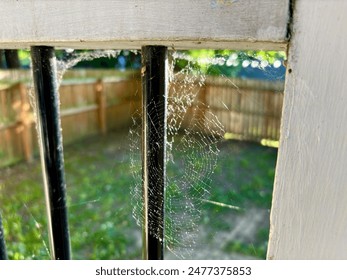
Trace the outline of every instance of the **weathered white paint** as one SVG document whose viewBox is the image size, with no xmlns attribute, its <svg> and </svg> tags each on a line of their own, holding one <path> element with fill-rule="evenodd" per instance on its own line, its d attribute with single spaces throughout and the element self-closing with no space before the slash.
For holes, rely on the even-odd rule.
<svg viewBox="0 0 347 280">
<path fill-rule="evenodd" d="M 338 0 L 297 0 L 294 12 L 294 33 L 290 45 L 288 70 L 286 84 L 280 147 L 276 175 L 271 221 L 271 229 L 268 256 L 269 259 L 347 259 L 347 75 L 347 35 L 346 31 L 347 21 L 347 2 Z"/>
<path fill-rule="evenodd" d="M 289 4 L 289 0 L 151 0 L 60 0 L 1 0 L 0 17 L 0 48 L 21 48 L 33 45 L 47 45 L 59 47 L 88 48 L 139 48 L 143 45 L 156 44 L 171 46 L 182 49 L 195 48 L 225 48 L 252 49 L 256 48 L 271 49 L 284 49 L 286 45 L 286 40 Z"/>
</svg>

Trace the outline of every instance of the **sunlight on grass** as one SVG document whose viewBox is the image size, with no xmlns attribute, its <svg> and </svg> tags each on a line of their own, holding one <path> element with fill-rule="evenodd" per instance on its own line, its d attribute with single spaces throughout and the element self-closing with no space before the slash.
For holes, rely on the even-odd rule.
<svg viewBox="0 0 347 280">
<path fill-rule="evenodd" d="M 275 148 L 279 148 L 279 141 L 277 141 L 266 139 L 262 139 L 260 143 L 261 143 L 262 146 L 265 146 Z"/>
</svg>

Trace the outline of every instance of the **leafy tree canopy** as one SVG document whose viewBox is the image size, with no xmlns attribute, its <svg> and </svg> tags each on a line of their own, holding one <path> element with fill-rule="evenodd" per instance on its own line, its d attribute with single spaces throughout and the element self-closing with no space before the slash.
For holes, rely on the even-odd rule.
<svg viewBox="0 0 347 280">
<path fill-rule="evenodd" d="M 265 68 L 272 65 L 280 63 L 286 59 L 286 55 L 285 52 L 271 51 L 247 51 L 225 50 L 189 50 L 183 52 L 184 55 L 178 57 L 176 65 L 176 69 L 181 69 L 189 64 L 196 70 L 202 73 L 212 75 L 224 75 L 230 77 L 236 77 L 242 68 L 251 65 L 254 67 Z"/>
<path fill-rule="evenodd" d="M 212 75 L 224 75 L 230 77 L 236 77 L 243 67 L 246 67 L 250 65 L 255 68 L 264 68 L 281 63 L 286 59 L 286 54 L 282 51 L 248 51 L 226 50 L 216 50 L 202 49 L 200 50 L 190 50 L 178 52 L 174 56 L 176 60 L 175 67 L 176 71 L 182 69 L 188 65 L 194 70 L 200 73 Z M 117 58 L 113 58 L 111 59 L 107 57 L 100 58 L 90 61 L 81 61 L 74 67 L 81 68 L 98 68 L 135 69 L 140 68 L 141 64 L 140 53 L 123 50 Z M 22 67 L 28 68 L 30 64 L 30 52 L 26 50 L 19 50 L 19 57 Z M 56 53 L 58 59 L 68 59 L 69 53 L 63 50 L 57 50 Z M 89 52 L 89 50 L 77 50 L 76 53 Z"/>
</svg>

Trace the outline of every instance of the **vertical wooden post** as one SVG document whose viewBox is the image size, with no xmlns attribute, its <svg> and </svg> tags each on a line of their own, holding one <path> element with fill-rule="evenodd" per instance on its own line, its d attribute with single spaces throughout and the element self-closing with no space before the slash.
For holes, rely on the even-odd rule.
<svg viewBox="0 0 347 280">
<path fill-rule="evenodd" d="M 99 127 L 101 134 L 105 135 L 107 131 L 106 114 L 106 97 L 104 91 L 104 87 L 102 79 L 98 79 L 96 83 L 95 84 L 95 90 L 96 98 L 98 106 L 98 117 Z"/>
<path fill-rule="evenodd" d="M 204 133 L 206 132 L 205 129 L 206 116 L 207 106 L 207 87 L 206 82 L 201 88 L 198 93 L 198 101 L 199 103 L 194 106 L 196 106 L 195 108 L 199 110 L 198 113 L 198 117 L 197 115 L 199 126 L 200 124 L 200 129 L 204 129 Z"/>
<path fill-rule="evenodd" d="M 347 259 L 347 171 L 347 117 L 346 102 L 347 80 L 345 74 L 347 70 L 347 37 L 342 28 L 347 25 L 347 1 L 331 0 L 333 1 L 294 1 L 293 30 L 289 48 L 282 121 L 280 147 L 278 155 L 272 205 L 269 247 L 267 255 L 268 259 L 322 259 L 343 260 Z"/>
<path fill-rule="evenodd" d="M 248 133 L 249 121 L 249 117 L 247 113 L 248 108 L 247 105 L 249 106 L 248 102 L 247 101 L 249 93 L 245 90 L 243 93 L 243 94 L 238 95 L 240 96 L 240 112 L 242 116 L 242 124 L 241 129 L 242 129 L 241 133 L 242 137 L 242 140 L 248 139 Z"/>
<path fill-rule="evenodd" d="M 255 140 L 254 127 L 255 117 L 254 112 L 256 99 L 254 91 L 252 89 L 249 94 L 249 101 L 250 99 L 248 111 L 249 119 L 249 123 L 248 130 L 249 138 L 247 138 L 251 141 L 253 141 Z"/>
<path fill-rule="evenodd" d="M 234 101 L 235 107 L 235 111 L 237 118 L 237 126 L 235 126 L 235 130 L 236 134 L 241 135 L 243 135 L 244 117 L 241 107 L 242 103 L 242 97 L 243 95 L 241 91 L 244 89 L 239 89 L 241 90 L 237 90 L 235 94 L 235 103 Z"/>
<path fill-rule="evenodd" d="M 38 110 L 37 115 L 40 144 L 40 151 L 45 191 L 51 252 L 53 259 L 62 260 L 70 259 L 70 242 L 66 203 L 66 187 L 64 169 L 63 146 L 60 115 L 59 108 L 59 97 L 57 81 L 56 62 L 54 48 L 45 46 L 31 47 L 33 77 L 35 88 L 35 96 Z"/>
<path fill-rule="evenodd" d="M 273 94 L 272 92 L 268 92 L 265 97 L 263 103 L 264 101 L 264 108 L 263 125 L 263 129 L 262 137 L 266 139 L 270 139 L 268 135 L 269 118 L 269 114 L 271 113 L 268 106 L 269 102 L 268 100 L 271 98 L 272 98 Z"/>
<path fill-rule="evenodd" d="M 165 160 L 166 146 L 166 121 L 167 99 L 167 85 L 168 81 L 167 70 L 167 47 L 157 46 L 146 46 L 142 48 L 142 70 L 143 100 L 143 113 L 142 117 L 143 125 L 142 148 L 143 196 L 144 200 L 143 255 L 144 259 L 151 260 L 159 260 L 163 259 L 164 236 L 164 196 L 166 176 Z"/>
<path fill-rule="evenodd" d="M 28 101 L 27 93 L 27 89 L 25 85 L 26 84 L 20 83 L 18 84 L 20 93 L 21 101 L 20 122 L 22 129 L 21 133 L 23 149 L 24 149 L 24 155 L 27 162 L 31 162 L 33 158 L 33 147 L 31 129 L 32 121 L 30 113 L 30 105 Z"/>
</svg>

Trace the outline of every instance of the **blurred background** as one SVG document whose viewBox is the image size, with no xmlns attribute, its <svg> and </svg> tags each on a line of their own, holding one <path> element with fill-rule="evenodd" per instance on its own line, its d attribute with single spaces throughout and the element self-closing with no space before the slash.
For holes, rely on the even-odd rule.
<svg viewBox="0 0 347 280">
<path fill-rule="evenodd" d="M 170 140 L 168 177 L 174 178 L 187 176 L 187 161 L 196 173 L 194 188 L 202 188 L 207 195 L 193 206 L 195 227 L 189 225 L 194 222 L 184 218 L 173 199 L 168 198 L 167 205 L 168 218 L 180 216 L 178 223 L 188 225 L 180 231 L 168 232 L 166 258 L 209 259 L 265 259 L 269 232 L 269 215 L 279 139 L 285 75 L 285 53 L 268 51 L 206 50 L 170 51 L 170 64 L 171 74 L 169 96 L 181 97 L 192 96 L 192 102 L 184 102 L 180 105 L 172 98 L 173 109 L 184 108 L 184 114 L 180 111 L 173 115 L 180 123 Z M 126 50 L 114 52 L 69 49 L 56 51 L 59 73 L 63 78 L 59 88 L 68 200 L 68 209 L 73 259 L 141 259 L 141 229 L 134 218 L 135 204 L 133 190 L 139 183 L 134 168 L 140 168 L 141 162 L 140 132 L 141 98 L 141 52 Z M 10 259 L 50 259 L 49 253 L 41 169 L 35 123 L 35 115 L 30 68 L 30 52 L 26 50 L 0 50 L 0 212 L 3 221 L 5 241 Z M 209 124 L 218 122 L 222 128 L 215 142 L 195 140 L 182 151 L 179 143 L 192 128 L 192 119 L 197 120 L 204 135 L 215 133 Z M 209 154 L 208 167 L 200 156 L 202 143 L 207 150 L 210 144 L 216 146 L 216 152 Z M 187 199 L 188 194 L 183 194 L 180 199 Z"/>
</svg>

